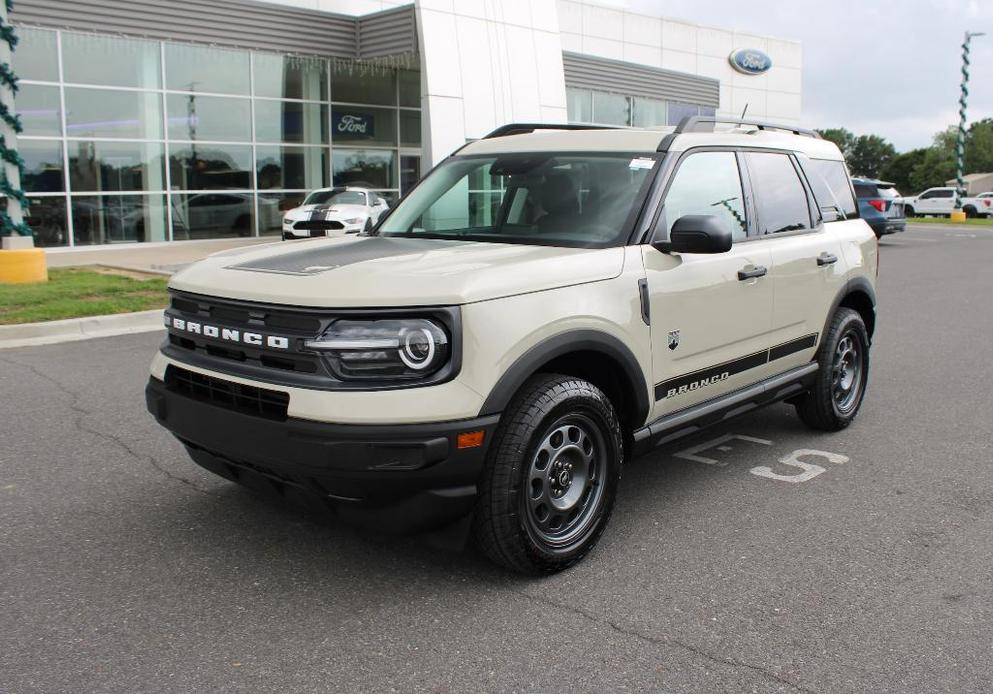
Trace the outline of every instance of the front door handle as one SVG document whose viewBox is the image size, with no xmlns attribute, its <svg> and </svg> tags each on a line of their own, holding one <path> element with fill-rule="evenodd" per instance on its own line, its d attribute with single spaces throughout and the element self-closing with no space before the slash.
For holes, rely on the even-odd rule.
<svg viewBox="0 0 993 694">
<path fill-rule="evenodd" d="M 738 280 L 742 281 L 767 275 L 767 268 L 763 266 L 746 266 L 746 267 L 738 271 Z"/>
<path fill-rule="evenodd" d="M 837 262 L 838 258 L 836 255 L 826 252 L 822 252 L 817 258 L 817 266 L 824 266 L 833 264 Z"/>
</svg>

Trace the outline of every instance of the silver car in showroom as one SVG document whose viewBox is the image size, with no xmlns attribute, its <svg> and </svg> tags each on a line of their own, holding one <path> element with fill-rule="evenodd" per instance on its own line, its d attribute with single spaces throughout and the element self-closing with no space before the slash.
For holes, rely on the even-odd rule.
<svg viewBox="0 0 993 694">
<path fill-rule="evenodd" d="M 284 213 L 282 227 L 282 238 L 286 240 L 354 234 L 371 229 L 389 208 L 387 200 L 378 193 L 365 188 L 348 186 L 318 189 L 308 194 L 301 205 Z"/>
</svg>

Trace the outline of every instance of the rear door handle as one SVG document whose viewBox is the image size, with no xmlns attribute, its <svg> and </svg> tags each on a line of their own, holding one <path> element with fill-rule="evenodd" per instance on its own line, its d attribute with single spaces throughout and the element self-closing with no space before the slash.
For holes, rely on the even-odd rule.
<svg viewBox="0 0 993 694">
<path fill-rule="evenodd" d="M 822 252 L 817 258 L 817 266 L 824 266 L 833 264 L 837 262 L 838 258 L 836 255 L 826 252 Z"/>
<path fill-rule="evenodd" d="M 738 271 L 738 280 L 742 281 L 767 275 L 767 268 L 763 266 L 746 266 L 746 267 Z"/>
</svg>

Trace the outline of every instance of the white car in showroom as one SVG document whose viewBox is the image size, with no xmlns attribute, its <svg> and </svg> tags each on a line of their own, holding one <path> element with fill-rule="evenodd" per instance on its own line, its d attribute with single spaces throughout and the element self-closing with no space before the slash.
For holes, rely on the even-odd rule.
<svg viewBox="0 0 993 694">
<path fill-rule="evenodd" d="M 308 194 L 301 205 L 286 212 L 283 217 L 282 236 L 284 240 L 353 234 L 369 230 L 377 223 L 381 215 L 389 209 L 388 201 L 377 193 L 361 187 L 333 187 L 316 190 Z"/>
</svg>

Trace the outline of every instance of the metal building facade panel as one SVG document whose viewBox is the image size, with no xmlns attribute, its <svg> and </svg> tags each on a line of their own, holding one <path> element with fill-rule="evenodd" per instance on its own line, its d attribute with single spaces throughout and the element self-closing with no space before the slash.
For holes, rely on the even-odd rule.
<svg viewBox="0 0 993 694">
<path fill-rule="evenodd" d="M 417 44 L 413 5 L 399 8 L 359 18 L 249 0 L 173 0 L 167 4 L 157 0 L 33 0 L 17 4 L 11 16 L 14 23 L 207 44 L 221 46 L 347 58 L 374 57 L 416 52 Z M 363 47 L 363 34 L 369 45 Z"/>
<path fill-rule="evenodd" d="M 566 86 L 672 101 L 678 101 L 717 108 L 719 104 L 719 81 L 711 78 L 577 53 L 563 52 L 563 62 Z"/>
</svg>

